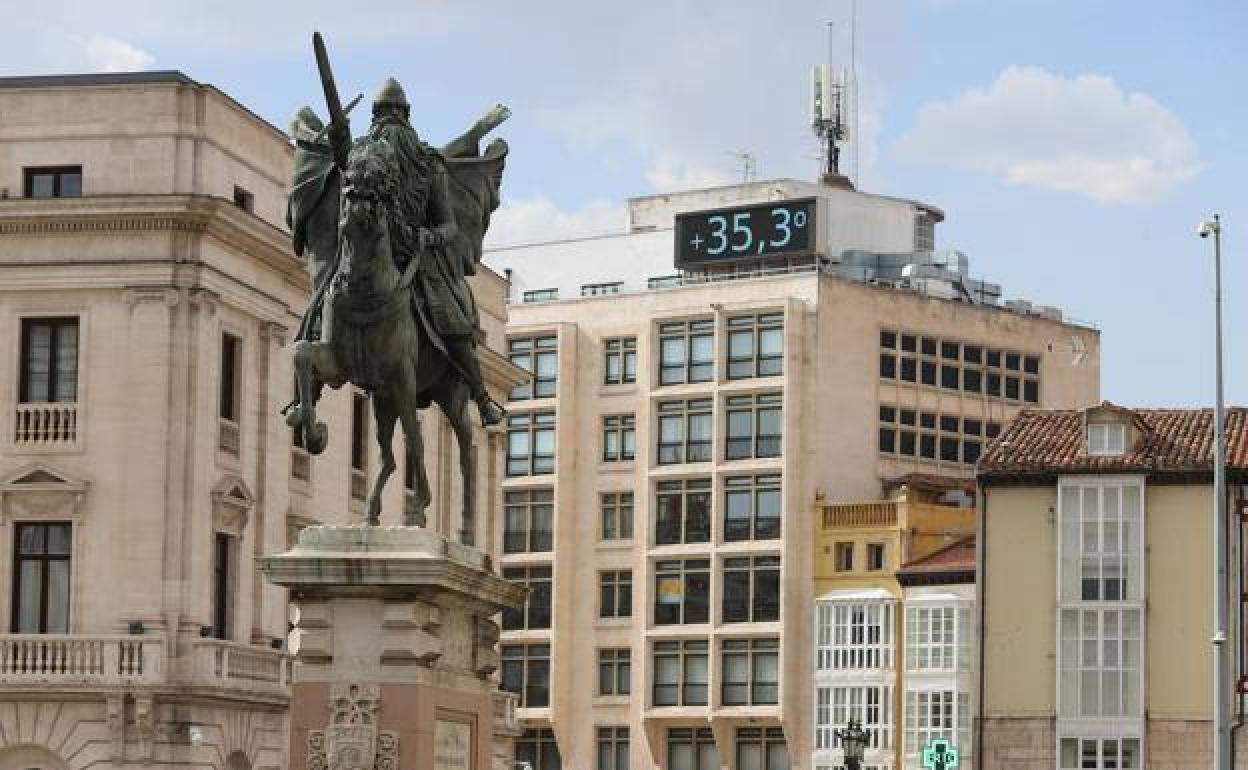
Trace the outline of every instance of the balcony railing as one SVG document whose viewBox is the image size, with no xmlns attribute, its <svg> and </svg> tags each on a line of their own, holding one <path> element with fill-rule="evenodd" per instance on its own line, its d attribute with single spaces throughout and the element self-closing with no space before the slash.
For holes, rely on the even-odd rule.
<svg viewBox="0 0 1248 770">
<path fill-rule="evenodd" d="M 79 407 L 77 403 L 54 402 L 18 403 L 15 413 L 13 440 L 16 447 L 25 449 L 62 448 L 73 448 L 77 446 L 79 431 Z"/>
<path fill-rule="evenodd" d="M 227 689 L 266 692 L 272 694 L 287 695 L 290 681 L 293 662 L 289 655 L 281 651 L 223 640 L 201 639 L 196 642 L 194 649 L 194 676 L 197 684 Z"/>
<path fill-rule="evenodd" d="M 898 502 L 878 502 L 838 504 L 824 507 L 822 514 L 822 529 L 869 528 L 885 528 L 895 526 L 898 519 Z"/>
<path fill-rule="evenodd" d="M 55 684 L 113 685 L 125 683 L 156 683 L 161 681 L 164 643 L 162 638 L 155 636 L 102 636 L 35 634 L 0 634 L 0 685 Z"/>
</svg>

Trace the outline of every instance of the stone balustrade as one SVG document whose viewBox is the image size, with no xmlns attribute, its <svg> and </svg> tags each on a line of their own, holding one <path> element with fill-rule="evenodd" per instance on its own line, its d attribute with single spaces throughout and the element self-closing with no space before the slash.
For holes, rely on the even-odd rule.
<svg viewBox="0 0 1248 770">
<path fill-rule="evenodd" d="M 72 449 L 78 446 L 80 412 L 78 404 L 61 402 L 18 403 L 15 411 L 13 440 L 15 447 L 25 449 L 60 448 Z"/>
<path fill-rule="evenodd" d="M 288 695 L 293 662 L 289 655 L 281 651 L 223 640 L 201 639 L 194 644 L 193 657 L 194 678 L 197 685 L 236 690 L 245 690 L 284 696 Z"/>
<path fill-rule="evenodd" d="M 898 519 L 898 502 L 867 502 L 825 505 L 822 514 L 822 528 L 826 530 L 831 529 L 862 528 L 883 528 L 895 526 Z"/>
<path fill-rule="evenodd" d="M 164 639 L 156 636 L 29 634 L 0 634 L 0 685 L 46 684 L 111 685 L 126 683 L 148 684 L 162 682 Z"/>
</svg>

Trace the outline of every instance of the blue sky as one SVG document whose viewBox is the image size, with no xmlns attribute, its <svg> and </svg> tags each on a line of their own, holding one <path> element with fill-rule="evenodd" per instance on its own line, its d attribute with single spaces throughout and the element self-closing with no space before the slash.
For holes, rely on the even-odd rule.
<svg viewBox="0 0 1248 770">
<path fill-rule="evenodd" d="M 1013 0 L 860 0 L 858 9 L 859 181 L 863 190 L 926 200 L 946 210 L 937 245 L 967 252 L 975 274 L 1003 284 L 1007 294 L 1057 306 L 1103 329 L 1103 397 L 1131 405 L 1199 405 L 1212 403 L 1212 245 L 1195 237 L 1195 225 L 1211 210 L 1223 213 L 1228 402 L 1248 404 L 1248 381 L 1238 331 L 1248 327 L 1247 208 L 1242 180 L 1248 175 L 1248 103 L 1239 95 L 1248 76 L 1248 4 Z M 152 0 L 64 0 L 31 7 L 0 35 L 2 74 L 129 69 L 177 69 L 222 89 L 279 126 L 303 103 L 321 106 L 308 37 L 315 27 L 326 35 L 343 95 L 372 91 L 386 75 L 395 74 L 409 91 L 416 128 L 435 143 L 457 133 L 497 100 L 510 105 L 515 115 L 500 131 L 513 147 L 494 239 L 503 241 L 600 231 L 620 226 L 622 201 L 629 196 L 735 179 L 738 172 L 730 151 L 746 150 L 758 158 L 761 177 L 813 177 L 817 148 L 807 128 L 807 70 L 826 56 L 826 21 L 836 21 L 836 60 L 847 58 L 850 0 L 589 3 L 547 0 L 513 3 L 436 0 L 341 3 L 333 0 L 191 3 Z"/>
</svg>

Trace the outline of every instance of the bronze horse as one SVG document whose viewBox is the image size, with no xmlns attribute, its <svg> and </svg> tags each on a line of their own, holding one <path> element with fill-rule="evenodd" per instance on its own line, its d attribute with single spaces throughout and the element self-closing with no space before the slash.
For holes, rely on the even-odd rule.
<svg viewBox="0 0 1248 770">
<path fill-rule="evenodd" d="M 314 455 L 323 452 L 329 435 L 325 423 L 317 421 L 315 408 L 324 384 L 337 387 L 348 381 L 371 392 L 381 461 L 368 501 L 368 524 L 379 525 L 382 490 L 396 467 L 392 444 L 396 422 L 401 420 L 406 440 L 406 462 L 415 469 L 416 503 L 404 512 L 404 525 L 423 526 L 431 495 L 423 460 L 423 446 L 419 410 L 433 402 L 440 406 L 457 438 L 463 485 L 463 522 L 470 522 L 475 506 L 476 460 L 468 405 L 471 393 L 431 337 L 414 306 L 410 283 L 424 254 L 417 254 L 401 274 L 392 255 L 388 208 L 395 199 L 396 162 L 391 149 L 382 141 L 354 147 L 349 156 L 340 197 L 329 195 L 319 205 L 340 207 L 335 262 L 326 283 L 322 308 L 320 341 L 304 339 L 296 343 L 294 353 L 299 405 L 288 414 L 289 423 L 303 427 L 305 448 Z"/>
</svg>

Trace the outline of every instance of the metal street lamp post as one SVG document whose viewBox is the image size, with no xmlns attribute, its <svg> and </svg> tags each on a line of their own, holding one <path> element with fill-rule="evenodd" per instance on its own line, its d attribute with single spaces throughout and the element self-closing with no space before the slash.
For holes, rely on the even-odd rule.
<svg viewBox="0 0 1248 770">
<path fill-rule="evenodd" d="M 1213 770 L 1229 770 L 1230 750 L 1226 716 L 1228 671 L 1226 666 L 1227 614 L 1226 566 L 1227 528 L 1226 515 L 1224 415 L 1222 359 L 1221 236 L 1222 229 L 1219 215 L 1215 214 L 1198 227 L 1198 235 L 1203 239 L 1213 234 L 1215 269 L 1215 379 L 1216 387 L 1214 425 L 1214 492 L 1213 521 L 1214 535 L 1213 554 L 1214 606 L 1212 648 L 1213 654 L 1213 699 L 1212 710 L 1213 732 Z"/>
<path fill-rule="evenodd" d="M 858 720 L 850 719 L 845 729 L 835 731 L 837 736 L 841 740 L 844 756 L 844 762 L 846 770 L 860 770 L 868 737 Z"/>
</svg>

